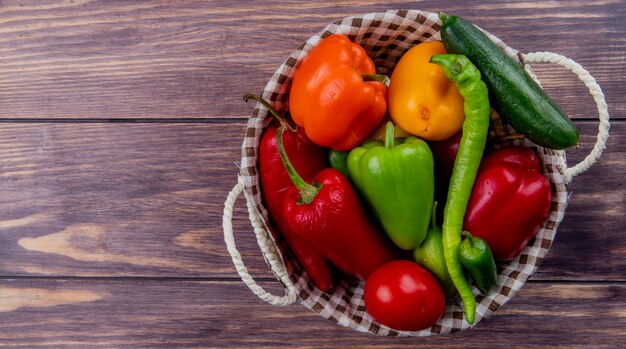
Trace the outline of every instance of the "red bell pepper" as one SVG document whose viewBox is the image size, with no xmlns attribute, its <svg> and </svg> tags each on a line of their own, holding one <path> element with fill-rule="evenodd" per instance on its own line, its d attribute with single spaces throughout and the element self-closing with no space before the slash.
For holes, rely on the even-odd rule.
<svg viewBox="0 0 626 349">
<path fill-rule="evenodd" d="M 516 257 L 536 233 L 549 215 L 552 192 L 549 181 L 541 174 L 539 160 L 536 154 L 530 149 L 522 147 L 506 147 L 496 150 L 482 160 L 472 191 L 464 221 L 464 229 L 468 231 L 473 235 L 484 239 L 492 250 L 495 260 L 502 261 L 510 260 Z"/>
<path fill-rule="evenodd" d="M 291 131 L 284 134 L 284 145 L 286 150 L 294 159 L 294 167 L 306 177 L 310 177 L 327 166 L 325 150 L 307 138 L 302 127 L 297 130 L 290 127 L 285 120 L 280 117 L 267 102 L 253 95 L 246 95 L 245 99 L 252 98 L 264 104 L 275 117 L 275 121 L 267 127 L 262 136 L 259 148 L 259 168 L 263 199 L 272 218 L 280 233 L 284 238 L 295 257 L 305 270 L 316 287 L 325 292 L 332 288 L 332 272 L 328 261 L 311 243 L 294 233 L 283 214 L 283 202 L 288 189 L 294 186 L 281 161 L 276 142 L 276 131 L 281 123 Z"/>
<path fill-rule="evenodd" d="M 391 261 L 399 258 L 398 252 L 386 238 L 379 232 L 368 218 L 355 190 L 347 178 L 338 171 L 332 168 L 323 169 L 307 182 L 295 171 L 282 145 L 282 130 L 278 129 L 277 140 L 282 160 L 295 185 L 287 192 L 283 206 L 284 214 L 295 233 L 310 241 L 323 254 L 340 269 L 346 273 L 364 280 L 377 268 Z"/>
</svg>

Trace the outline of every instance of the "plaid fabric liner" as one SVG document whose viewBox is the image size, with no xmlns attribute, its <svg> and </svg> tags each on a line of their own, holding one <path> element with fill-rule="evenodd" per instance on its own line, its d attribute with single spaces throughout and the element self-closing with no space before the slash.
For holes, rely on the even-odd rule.
<svg viewBox="0 0 626 349">
<path fill-rule="evenodd" d="M 375 62 L 379 73 L 390 74 L 403 53 L 419 42 L 442 39 L 439 32 L 441 23 L 437 14 L 414 10 L 400 10 L 349 17 L 331 24 L 308 40 L 289 56 L 273 75 L 262 93 L 262 97 L 271 102 L 278 111 L 288 112 L 288 94 L 293 74 L 299 63 L 318 42 L 332 33 L 340 33 L 361 44 Z M 278 258 L 282 260 L 298 290 L 300 303 L 325 318 L 358 331 L 387 336 L 424 336 L 457 332 L 472 327 L 465 322 L 460 296 L 448 302 L 443 317 L 431 328 L 417 332 L 397 331 L 378 323 L 366 312 L 363 299 L 363 282 L 356 280 L 343 280 L 332 293 L 324 293 L 317 289 L 280 239 L 266 225 L 264 229 L 257 229 L 258 239 L 271 245 L 263 248 L 265 260 Z M 563 219 L 568 199 L 568 195 L 563 171 L 565 162 L 565 152 L 546 149 L 537 146 L 525 139 L 506 142 L 533 148 L 539 154 L 544 175 L 551 181 L 553 195 L 550 215 L 537 234 L 517 258 L 510 262 L 498 264 L 498 286 L 487 296 L 482 295 L 474 288 L 477 303 L 476 324 L 488 317 L 516 294 L 544 259 L 555 236 L 558 225 Z M 257 165 L 257 151 L 261 135 L 270 120 L 267 110 L 258 103 L 248 123 L 242 147 L 240 174 L 244 178 L 246 195 L 266 223 L 268 216 L 261 199 Z M 502 123 L 498 115 L 492 111 L 489 137 L 508 135 L 515 132 L 510 126 Z M 519 61 L 521 56 L 517 51 L 509 47 L 497 38 L 488 33 L 486 34 L 511 57 Z"/>
</svg>

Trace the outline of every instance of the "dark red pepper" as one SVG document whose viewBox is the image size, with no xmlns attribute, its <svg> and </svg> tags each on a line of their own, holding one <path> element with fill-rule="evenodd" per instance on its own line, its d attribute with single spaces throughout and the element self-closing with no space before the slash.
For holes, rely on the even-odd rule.
<svg viewBox="0 0 626 349">
<path fill-rule="evenodd" d="M 332 288 L 332 272 L 328 260 L 308 241 L 295 234 L 289 225 L 283 213 L 283 202 L 288 189 L 294 187 L 293 183 L 283 165 L 278 150 L 276 142 L 276 131 L 281 124 L 290 129 L 289 132 L 285 132 L 283 137 L 285 150 L 294 160 L 293 164 L 297 171 L 307 178 L 312 176 L 327 166 L 326 155 L 324 149 L 309 140 L 302 128 L 296 130 L 287 124 L 265 101 L 254 95 L 246 95 L 245 100 L 252 98 L 264 104 L 276 118 L 265 130 L 260 141 L 259 152 L 259 168 L 263 199 L 272 218 L 280 233 L 284 238 L 293 254 L 305 270 L 316 287 L 325 292 Z"/>
<path fill-rule="evenodd" d="M 458 150 L 459 149 L 462 132 L 460 131 L 445 140 L 437 141 L 430 141 L 428 144 L 433 154 L 435 169 L 435 199 L 438 203 L 437 207 L 442 213 L 446 202 L 449 184 Z"/>
<path fill-rule="evenodd" d="M 493 253 L 495 260 L 501 261 L 510 260 L 516 257 L 536 233 L 549 215 L 551 199 L 551 187 L 549 182 L 541 173 L 539 160 L 536 154 L 530 149 L 522 147 L 506 147 L 496 150 L 482 160 L 472 191 L 465 216 L 464 228 L 472 234 L 485 240 Z"/>
<path fill-rule="evenodd" d="M 277 134 L 279 149 L 286 169 L 297 187 L 290 188 L 285 197 L 283 209 L 288 222 L 296 233 L 302 237 L 308 239 L 314 246 L 340 269 L 346 273 L 364 280 L 376 269 L 386 263 L 399 258 L 398 252 L 392 245 L 375 227 L 366 214 L 359 200 L 358 195 L 347 178 L 338 171 L 331 168 L 323 169 L 308 181 L 304 181 L 294 169 L 283 150 L 281 138 L 282 133 L 280 128 Z"/>
</svg>

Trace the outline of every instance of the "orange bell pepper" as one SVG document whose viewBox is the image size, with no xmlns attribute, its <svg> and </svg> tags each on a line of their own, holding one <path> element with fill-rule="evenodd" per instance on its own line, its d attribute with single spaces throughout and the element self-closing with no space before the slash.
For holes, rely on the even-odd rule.
<svg viewBox="0 0 626 349">
<path fill-rule="evenodd" d="M 389 88 L 389 112 L 394 122 L 406 131 L 422 139 L 433 141 L 445 140 L 460 131 L 465 117 L 463 108 L 464 100 L 453 83 L 446 76 L 441 68 L 436 64 L 429 63 L 430 58 L 434 55 L 447 53 L 442 43 L 437 41 L 419 43 L 404 54 L 396 66 L 391 77 L 391 84 Z"/>
<path fill-rule="evenodd" d="M 297 69 L 292 82 L 289 99 L 290 113 L 295 123 L 304 128 L 307 136 L 318 145 L 341 151 L 350 150 L 363 142 L 379 123 L 385 114 L 387 106 L 386 102 L 387 88 L 381 81 L 364 81 L 376 73 L 374 64 L 361 46 L 350 41 L 345 35 L 333 34 L 322 40 L 301 63 Z"/>
</svg>

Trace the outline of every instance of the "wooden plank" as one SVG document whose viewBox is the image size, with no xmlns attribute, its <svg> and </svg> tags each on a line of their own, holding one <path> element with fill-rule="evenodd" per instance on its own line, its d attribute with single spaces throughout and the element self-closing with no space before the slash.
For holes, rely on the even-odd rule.
<svg viewBox="0 0 626 349">
<path fill-rule="evenodd" d="M 453 347 L 484 348 L 486 339 L 500 347 L 525 348 L 538 346 L 578 348 L 613 348 L 622 346 L 626 338 L 625 328 L 626 288 L 623 284 L 527 284 L 514 299 L 472 330 L 444 336 L 421 338 L 378 337 L 353 331 L 326 320 L 302 306 L 273 307 L 259 300 L 239 282 L 210 281 L 108 280 L 0 280 L 0 346 L 38 348 L 170 348 L 174 347 L 239 348 L 268 348 L 287 347 L 310 348 L 448 348 Z"/>
<path fill-rule="evenodd" d="M 24 274 L 98 276 L 125 275 L 176 276 L 226 276 L 234 273 L 224 245 L 221 224 L 224 201 L 228 192 L 236 182 L 242 137 L 245 127 L 242 123 L 230 124 L 106 124 L 1 124 L 0 130 L 0 244 L 4 257 L 0 262 L 0 268 L 5 275 Z M 244 259 L 253 256 L 260 262 L 251 229 L 246 221 L 244 200 L 240 200 L 237 205 L 235 226 L 239 243 L 249 248 L 243 249 Z"/>
<path fill-rule="evenodd" d="M 626 162 L 626 148 L 623 143 L 626 123 L 613 121 L 611 127 L 609 141 L 600 161 L 593 166 L 586 172 L 574 178 L 569 188 L 571 195 L 562 225 L 558 229 L 556 238 L 545 262 L 534 277 L 538 279 L 565 279 L 610 280 L 614 277 L 622 281 L 626 275 L 624 265 L 619 266 L 626 255 L 626 249 L 620 242 L 623 230 L 626 225 L 626 189 L 624 185 Z M 597 123 L 577 123 L 581 131 L 580 148 L 566 151 L 569 167 L 573 166 L 582 160 L 591 150 L 596 140 Z"/>
<path fill-rule="evenodd" d="M 622 76 L 626 46 L 626 8 L 621 0 L 552 2 L 485 1 L 470 7 L 452 0 L 390 3 L 371 1 L 304 2 L 298 1 L 162 1 L 104 2 L 92 0 L 63 1 L 59 0 L 31 1 L 1 0 L 0 9 L 0 257 L 0 347 L 53 348 L 289 347 L 378 348 L 451 347 L 484 348 L 486 344 L 508 348 L 547 347 L 609 348 L 622 347 L 625 339 L 626 245 L 621 236 L 626 223 L 623 174 L 626 164 L 624 87 Z M 223 200 L 235 181 L 245 119 L 253 107 L 240 101 L 245 92 L 260 92 L 273 72 L 297 46 L 330 22 L 358 13 L 417 8 L 463 15 L 523 52 L 546 50 L 562 53 L 584 65 L 604 88 L 613 122 L 612 136 L 601 162 L 572 182 L 570 205 L 548 258 L 515 299 L 470 332 L 431 338 L 380 338 L 344 329 L 297 305 L 277 309 L 260 301 L 239 281 L 223 243 L 221 220 Z M 546 89 L 578 123 L 582 132 L 581 149 L 567 151 L 570 165 L 582 159 L 593 144 L 595 108 L 584 87 L 562 70 L 542 65 L 534 67 Z M 237 242 L 251 273 L 273 292 L 281 292 L 260 255 L 241 200 L 235 209 Z M 159 122 L 111 123 L 112 119 L 164 119 Z M 89 122 L 55 122 L 59 119 L 85 119 Z"/>
<path fill-rule="evenodd" d="M 245 92 L 259 93 L 275 70 L 301 43 L 333 21 L 349 16 L 392 9 L 420 9 L 433 12 L 444 10 L 449 13 L 463 15 L 523 52 L 549 50 L 568 55 L 588 68 L 603 87 L 613 115 L 619 118 L 626 114 L 626 104 L 623 100 L 624 86 L 619 71 L 623 71 L 626 33 L 625 8 L 620 0 L 555 2 L 541 1 L 529 3 L 486 1 L 470 6 L 453 1 L 400 2 L 391 4 L 377 1 L 296 2 L 290 1 L 248 1 L 238 4 L 220 0 L 175 2 L 149 1 L 115 2 L 50 0 L 45 2 L 3 1 L 0 6 L 0 118 L 102 118 L 239 118 L 250 111 L 239 101 Z M 569 75 L 550 68 L 536 68 L 545 72 L 541 77 L 572 117 L 590 117 L 595 113 L 589 98 L 580 98 L 582 87 Z"/>
<path fill-rule="evenodd" d="M 239 122 L 221 124 L 207 123 L 177 124 L 147 123 L 86 123 L 32 124 L 16 123 L 0 124 L 0 256 L 0 275 L 195 277 L 237 277 L 223 242 L 221 222 L 224 198 L 235 183 L 241 143 L 245 125 Z M 626 221 L 624 210 L 625 195 L 623 169 L 626 162 L 626 146 L 621 141 L 626 135 L 626 122 L 614 122 L 609 144 L 601 161 L 588 172 L 576 178 L 570 188 L 574 192 L 549 257 L 533 278 L 542 279 L 626 281 L 626 243 L 621 237 Z M 253 273 L 261 277 L 271 277 L 259 251 L 248 223 L 244 202 L 239 200 L 235 215 L 235 230 L 238 244 Z M 593 143 L 595 123 L 578 122 L 582 132 L 581 149 L 568 151 L 570 165 L 582 159 Z"/>
</svg>

